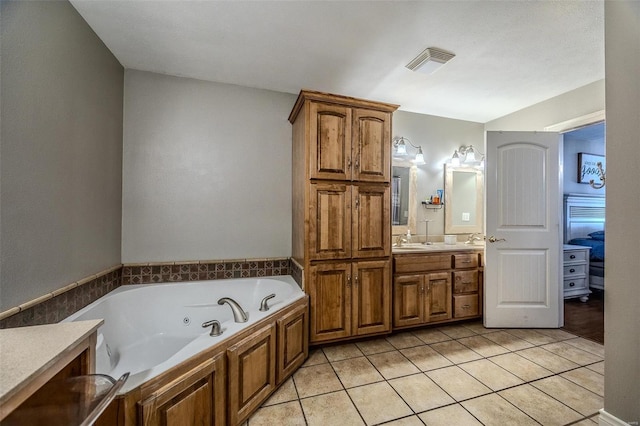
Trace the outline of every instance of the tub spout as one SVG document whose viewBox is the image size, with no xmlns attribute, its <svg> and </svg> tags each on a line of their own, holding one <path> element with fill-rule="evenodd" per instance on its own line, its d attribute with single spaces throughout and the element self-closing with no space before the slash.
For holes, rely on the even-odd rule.
<svg viewBox="0 0 640 426">
<path fill-rule="evenodd" d="M 262 299 L 259 310 L 262 311 L 269 311 L 268 300 L 276 297 L 276 294 L 270 294 Z"/>
<path fill-rule="evenodd" d="M 205 328 L 211 326 L 212 328 L 210 334 L 210 336 L 218 336 L 222 334 L 223 332 L 219 321 L 217 320 L 212 320 L 206 322 L 202 324 L 202 327 Z"/>
<path fill-rule="evenodd" d="M 218 304 L 221 305 L 227 304 L 231 307 L 234 318 L 234 321 L 238 323 L 247 322 L 248 318 L 245 312 L 238 303 L 234 300 L 230 298 L 225 297 L 218 300 Z"/>
</svg>

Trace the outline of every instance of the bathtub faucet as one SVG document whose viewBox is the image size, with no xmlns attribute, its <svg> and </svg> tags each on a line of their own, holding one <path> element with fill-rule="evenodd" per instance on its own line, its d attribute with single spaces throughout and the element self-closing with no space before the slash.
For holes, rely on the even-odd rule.
<svg viewBox="0 0 640 426">
<path fill-rule="evenodd" d="M 218 336 L 222 334 L 223 330 L 222 330 L 220 322 L 216 320 L 212 320 L 206 322 L 202 324 L 202 327 L 205 328 L 211 326 L 212 328 L 210 334 L 210 336 Z"/>
<path fill-rule="evenodd" d="M 231 308 L 234 317 L 234 321 L 238 323 L 247 322 L 248 318 L 245 312 L 238 303 L 234 300 L 230 298 L 225 297 L 218 300 L 219 305 L 229 304 Z"/>
<path fill-rule="evenodd" d="M 276 297 L 276 296 L 275 292 L 274 294 L 271 294 L 263 298 L 260 305 L 259 311 L 269 311 L 268 300 Z"/>
</svg>

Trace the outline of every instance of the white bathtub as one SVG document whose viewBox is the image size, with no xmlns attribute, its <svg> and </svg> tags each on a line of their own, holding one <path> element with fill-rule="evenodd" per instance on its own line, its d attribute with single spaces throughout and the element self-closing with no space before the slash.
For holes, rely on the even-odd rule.
<svg viewBox="0 0 640 426">
<path fill-rule="evenodd" d="M 104 318 L 104 325 L 99 328 L 96 355 L 96 373 L 107 374 L 116 379 L 126 372 L 130 372 L 130 376 L 119 393 L 123 394 L 205 349 L 225 340 L 262 319 L 304 297 L 304 293 L 291 276 L 249 278 L 154 284 L 126 285 L 118 288 L 67 318 L 62 322 Z M 223 297 L 231 297 L 248 313 L 248 321 L 244 323 L 235 323 L 230 305 L 218 305 L 217 301 Z M 202 323 L 217 319 L 221 324 L 223 332 L 220 336 L 210 336 L 211 327 L 203 328 Z M 265 312 L 259 311 L 261 299 L 270 294 L 277 295 L 268 301 L 270 309 Z"/>
</svg>

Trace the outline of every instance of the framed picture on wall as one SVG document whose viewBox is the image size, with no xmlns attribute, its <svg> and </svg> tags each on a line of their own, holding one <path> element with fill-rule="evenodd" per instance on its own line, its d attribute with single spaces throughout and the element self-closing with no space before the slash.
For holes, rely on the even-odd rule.
<svg viewBox="0 0 640 426">
<path fill-rule="evenodd" d="M 606 171 L 605 155 L 601 155 L 586 153 L 578 153 L 578 171 L 577 182 L 587 184 L 592 180 L 596 182 L 600 182 L 600 174 L 597 163 L 601 162 L 603 171 Z"/>
</svg>

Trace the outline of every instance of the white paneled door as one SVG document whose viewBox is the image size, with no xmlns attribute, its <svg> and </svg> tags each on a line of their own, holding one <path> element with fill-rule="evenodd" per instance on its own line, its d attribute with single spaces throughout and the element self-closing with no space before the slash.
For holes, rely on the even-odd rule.
<svg viewBox="0 0 640 426">
<path fill-rule="evenodd" d="M 561 198 L 560 165 L 561 145 L 559 133 L 545 132 L 487 132 L 486 181 L 486 246 L 484 323 L 486 327 L 555 328 L 563 326 L 563 313 L 561 279 Z"/>
</svg>

